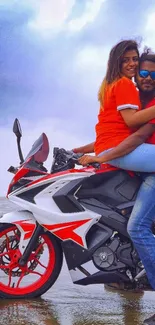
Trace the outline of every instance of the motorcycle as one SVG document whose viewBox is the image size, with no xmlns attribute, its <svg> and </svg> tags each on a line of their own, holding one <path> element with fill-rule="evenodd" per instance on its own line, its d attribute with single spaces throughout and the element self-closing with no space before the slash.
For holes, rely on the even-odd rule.
<svg viewBox="0 0 155 325">
<path fill-rule="evenodd" d="M 125 289 L 132 288 L 138 288 L 147 289 L 148 284 L 144 268 L 132 243 L 127 232 L 127 225 L 137 194 L 142 181 L 139 175 L 113 167 L 107 164 L 93 164 L 83 168 L 77 167 L 79 155 L 64 149 L 54 148 L 52 166 L 49 173 L 44 165 L 49 153 L 49 145 L 47 136 L 43 133 L 36 141 L 24 160 L 21 148 L 21 141 L 22 133 L 19 121 L 15 119 L 13 130 L 17 138 L 17 143 L 20 160 L 20 167 L 11 167 L 7 170 L 15 175 L 9 186 L 7 196 L 8 200 L 17 205 L 19 210 L 4 214 L 0 221 L 0 297 L 9 299 L 14 298 L 34 298 L 42 295 L 53 286 L 59 275 L 62 267 L 64 254 L 73 283 L 80 285 L 116 283 L 123 284 Z"/>
</svg>

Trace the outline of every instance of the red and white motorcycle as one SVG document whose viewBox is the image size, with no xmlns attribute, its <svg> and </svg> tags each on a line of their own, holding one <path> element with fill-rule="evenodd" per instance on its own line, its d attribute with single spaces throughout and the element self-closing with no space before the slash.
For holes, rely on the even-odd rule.
<svg viewBox="0 0 155 325">
<path fill-rule="evenodd" d="M 18 211 L 4 214 L 0 221 L 0 298 L 27 298 L 38 297 L 47 291 L 55 282 L 59 275 L 62 265 L 64 254 L 72 280 L 76 284 L 85 285 L 97 283 L 124 283 L 124 287 L 147 287 L 147 282 L 143 275 L 144 271 L 143 266 L 136 253 L 128 235 L 126 229 L 127 222 L 133 207 L 137 193 L 141 183 L 140 177 L 129 172 L 123 171 L 108 165 L 90 166 L 86 168 L 76 169 L 75 164 L 78 160 L 78 156 L 72 152 L 54 148 L 54 159 L 50 173 L 43 165 L 47 158 L 49 151 L 48 140 L 44 132 L 33 145 L 27 157 L 23 159 L 20 143 L 22 133 L 18 119 L 15 119 L 13 130 L 16 135 L 20 160 L 20 167 L 16 168 L 11 166 L 8 171 L 14 174 L 7 193 L 8 199 L 19 207 Z"/>
</svg>

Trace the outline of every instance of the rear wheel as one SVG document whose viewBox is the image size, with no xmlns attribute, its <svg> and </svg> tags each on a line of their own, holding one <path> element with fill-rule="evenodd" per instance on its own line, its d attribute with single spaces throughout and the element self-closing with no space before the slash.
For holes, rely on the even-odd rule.
<svg viewBox="0 0 155 325">
<path fill-rule="evenodd" d="M 60 272 L 62 265 L 62 261 L 63 257 L 62 250 L 60 245 L 54 236 L 47 232 L 42 232 L 37 240 L 36 245 L 30 256 L 26 265 L 21 267 L 18 263 L 18 256 L 20 256 L 19 248 L 20 235 L 19 231 L 15 225 L 5 225 L 0 228 L 0 297 L 5 299 L 20 298 L 34 298 L 40 296 L 46 292 L 55 282 Z"/>
</svg>

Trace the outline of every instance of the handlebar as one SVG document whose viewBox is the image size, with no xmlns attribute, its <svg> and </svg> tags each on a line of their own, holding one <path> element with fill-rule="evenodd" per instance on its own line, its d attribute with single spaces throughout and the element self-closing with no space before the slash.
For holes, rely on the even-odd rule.
<svg viewBox="0 0 155 325">
<path fill-rule="evenodd" d="M 66 150 L 62 148 L 54 148 L 53 153 L 53 161 L 51 169 L 51 173 L 55 173 L 56 172 L 65 170 L 70 169 L 75 167 L 75 164 L 80 165 L 79 160 L 83 155 L 82 153 L 75 153 L 72 151 Z M 95 168 L 95 169 L 99 169 L 100 168 L 100 164 L 98 163 L 92 163 L 87 165 L 87 166 L 91 166 Z"/>
<path fill-rule="evenodd" d="M 80 158 L 85 154 L 79 153 L 75 153 L 72 151 L 66 150 L 62 148 L 61 149 L 57 148 L 54 148 L 53 153 L 53 161 L 50 173 L 54 173 L 62 171 L 69 169 L 71 169 L 75 167 L 75 163 L 77 165 L 81 165 L 79 162 L 79 158 Z M 39 169 L 45 171 L 43 172 L 47 172 L 47 169 L 40 163 L 41 164 L 34 162 L 36 161 L 31 161 L 31 167 L 36 167 Z M 21 165 L 18 167 L 10 166 L 8 170 L 11 173 L 16 174 L 16 173 L 21 166 Z M 91 166 L 95 168 L 96 169 L 100 169 L 100 165 L 101 164 L 93 162 L 95 163 L 87 164 L 87 166 Z"/>
<path fill-rule="evenodd" d="M 70 159 L 73 159 L 73 162 L 74 160 L 77 165 L 81 165 L 78 160 L 80 159 L 78 158 L 80 158 L 85 154 L 80 153 L 76 154 L 75 152 L 73 158 Z M 90 163 L 85 166 L 92 166 L 97 169 L 101 168 L 100 167 L 100 164 L 96 162 L 92 163 Z"/>
<path fill-rule="evenodd" d="M 79 158 L 80 158 L 85 154 L 81 153 L 75 153 L 72 151 L 66 151 L 72 155 L 71 158 L 77 165 L 81 165 L 79 162 Z M 86 165 L 88 166 L 92 166 L 97 169 L 100 168 L 100 164 L 96 162 L 92 163 Z"/>
</svg>

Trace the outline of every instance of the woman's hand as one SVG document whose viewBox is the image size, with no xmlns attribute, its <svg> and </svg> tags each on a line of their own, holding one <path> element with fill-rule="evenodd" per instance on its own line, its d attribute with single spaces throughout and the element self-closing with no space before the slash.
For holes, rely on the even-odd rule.
<svg viewBox="0 0 155 325">
<path fill-rule="evenodd" d="M 82 156 L 82 157 L 78 159 L 79 163 L 84 166 L 92 163 L 96 163 L 94 162 L 100 163 L 100 158 L 95 156 L 87 155 L 86 155 Z"/>
</svg>

